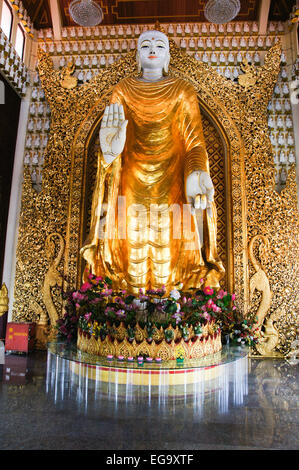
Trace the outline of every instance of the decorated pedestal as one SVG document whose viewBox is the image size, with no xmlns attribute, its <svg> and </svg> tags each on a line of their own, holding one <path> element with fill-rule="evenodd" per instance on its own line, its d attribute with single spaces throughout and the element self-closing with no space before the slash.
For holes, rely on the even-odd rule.
<svg viewBox="0 0 299 470">
<path fill-rule="evenodd" d="M 188 336 L 184 338 L 181 331 L 178 327 L 173 328 L 170 324 L 165 331 L 162 327 L 153 334 L 154 338 L 149 339 L 147 331 L 137 324 L 134 338 L 128 338 L 128 332 L 123 322 L 116 328 L 114 336 L 108 335 L 103 338 L 91 335 L 79 328 L 77 344 L 78 349 L 84 352 L 104 357 L 111 357 L 127 359 L 131 358 L 146 357 L 154 359 L 159 358 L 164 361 L 188 358 L 201 358 L 220 351 L 222 347 L 220 328 L 212 321 L 207 323 L 202 328 L 202 333 L 196 335 L 192 326 L 188 330 Z M 168 340 L 164 337 L 171 337 L 174 339 Z"/>
</svg>

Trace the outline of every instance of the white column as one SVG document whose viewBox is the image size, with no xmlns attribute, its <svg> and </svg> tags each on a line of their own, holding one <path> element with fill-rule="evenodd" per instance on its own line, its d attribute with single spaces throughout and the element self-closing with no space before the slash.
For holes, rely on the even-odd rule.
<svg viewBox="0 0 299 470">
<path fill-rule="evenodd" d="M 21 103 L 18 128 L 15 152 L 11 191 L 8 218 L 7 225 L 3 274 L 3 281 L 6 285 L 8 290 L 9 306 L 8 321 L 11 321 L 12 315 L 12 308 L 14 300 L 14 285 L 15 275 L 16 253 L 18 234 L 19 217 L 20 213 L 21 196 L 23 179 L 23 159 L 29 107 L 30 101 L 31 91 L 29 88 L 26 95 L 22 100 Z"/>
<path fill-rule="evenodd" d="M 3 1 L 5 0 L 0 0 L 0 18 L 1 20 L 2 13 Z"/>
<path fill-rule="evenodd" d="M 267 31 L 268 20 L 270 7 L 271 0 L 262 0 L 260 4 L 259 15 L 259 34 L 261 35 L 265 35 Z"/>
<path fill-rule="evenodd" d="M 12 7 L 13 17 L 13 22 L 12 26 L 10 42 L 11 42 L 13 46 L 15 46 L 16 36 L 17 31 L 17 27 L 20 21 L 17 11 L 13 8 Z"/>
<path fill-rule="evenodd" d="M 58 1 L 59 0 L 50 0 L 49 4 L 50 4 L 51 17 L 52 21 L 53 33 L 54 40 L 61 40 L 61 25 L 62 27 L 61 16 L 60 7 Z"/>
</svg>

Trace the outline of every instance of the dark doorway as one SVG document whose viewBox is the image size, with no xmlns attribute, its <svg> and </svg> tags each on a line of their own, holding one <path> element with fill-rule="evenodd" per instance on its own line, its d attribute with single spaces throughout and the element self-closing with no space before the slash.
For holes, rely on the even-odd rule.
<svg viewBox="0 0 299 470">
<path fill-rule="evenodd" d="M 21 99 L 6 80 L 0 75 L 0 156 L 0 272 L 1 288 L 2 282 L 3 268 L 5 248 L 7 223 L 10 197 L 14 158 L 17 135 L 20 109 Z"/>
</svg>

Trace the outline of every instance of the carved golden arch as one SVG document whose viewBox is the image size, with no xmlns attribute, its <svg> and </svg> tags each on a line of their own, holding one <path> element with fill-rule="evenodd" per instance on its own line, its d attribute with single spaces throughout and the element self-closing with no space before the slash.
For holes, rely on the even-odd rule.
<svg viewBox="0 0 299 470">
<path fill-rule="evenodd" d="M 203 80 L 196 80 L 172 65 L 169 71 L 171 75 L 181 77 L 192 83 L 197 93 L 200 106 L 209 117 L 220 134 L 225 148 L 226 182 L 228 200 L 226 218 L 229 219 L 227 234 L 227 252 L 229 256 L 227 268 L 228 272 L 228 290 L 236 292 L 238 300 L 243 309 L 247 312 L 248 306 L 247 247 L 245 173 L 244 168 L 244 144 L 233 118 L 229 115 L 219 97 L 222 93 L 219 88 L 217 95 L 212 95 Z M 81 281 L 82 265 L 83 260 L 80 256 L 79 251 L 84 242 L 83 237 L 84 198 L 85 192 L 84 182 L 90 142 L 99 124 L 104 108 L 108 104 L 113 86 L 94 104 L 80 125 L 76 133 L 71 150 L 71 167 L 70 198 L 69 203 L 67 233 L 66 239 L 68 240 L 65 256 L 65 272 L 69 285 L 79 286 Z M 77 261 L 77 269 L 72 269 L 75 258 Z"/>
</svg>

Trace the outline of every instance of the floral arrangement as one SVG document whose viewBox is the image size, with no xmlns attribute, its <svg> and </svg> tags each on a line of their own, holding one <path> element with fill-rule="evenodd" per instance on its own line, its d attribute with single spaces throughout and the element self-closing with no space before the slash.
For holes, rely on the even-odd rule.
<svg viewBox="0 0 299 470">
<path fill-rule="evenodd" d="M 210 287 L 205 287 L 184 293 L 181 285 L 171 290 L 167 298 L 165 288 L 144 291 L 140 290 L 138 295 L 133 295 L 124 291 L 113 291 L 112 282 L 109 278 L 100 277 L 90 274 L 87 281 L 77 290 L 66 294 L 66 305 L 64 317 L 57 322 L 58 336 L 69 341 L 76 341 L 78 328 L 87 335 L 103 339 L 108 335 L 113 337 L 114 329 L 122 322 L 126 328 L 128 340 L 134 340 L 137 323 L 147 330 L 148 341 L 151 341 L 156 329 L 163 328 L 166 341 L 171 341 L 173 337 L 173 330 L 167 327 L 179 327 L 184 339 L 188 339 L 189 329 L 192 325 L 195 336 L 201 336 L 204 324 L 211 323 L 216 333 L 221 328 L 225 334 L 230 334 L 232 340 L 238 342 L 240 337 L 242 342 L 249 344 L 249 338 L 254 337 L 254 332 L 251 325 L 245 320 L 239 323 L 236 319 L 235 295 L 222 290 L 216 291 Z"/>
<path fill-rule="evenodd" d="M 246 345 L 252 347 L 259 342 L 260 335 L 260 330 L 257 322 L 257 318 L 245 318 L 238 312 L 236 308 L 233 308 L 232 311 L 222 311 L 218 319 L 218 322 L 220 326 L 222 331 L 222 335 L 229 337 L 229 341 L 234 344 L 239 345 Z"/>
</svg>

